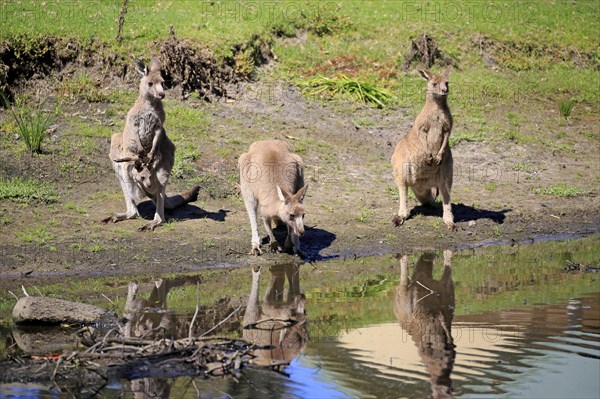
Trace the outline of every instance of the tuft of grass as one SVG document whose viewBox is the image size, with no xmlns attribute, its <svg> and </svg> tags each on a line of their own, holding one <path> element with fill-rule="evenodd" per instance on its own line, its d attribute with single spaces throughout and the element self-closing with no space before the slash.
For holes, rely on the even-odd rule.
<svg viewBox="0 0 600 399">
<path fill-rule="evenodd" d="M 562 115 L 567 120 L 570 116 L 572 112 L 573 108 L 577 101 L 576 99 L 572 98 L 570 98 L 570 99 L 562 101 L 559 102 L 558 106 L 561 117 Z"/>
<path fill-rule="evenodd" d="M 546 195 L 550 195 L 564 197 L 574 197 L 585 194 L 585 192 L 579 188 L 566 183 L 559 183 L 555 184 L 552 184 L 548 186 L 542 188 L 538 190 L 538 192 Z"/>
<path fill-rule="evenodd" d="M 351 78 L 343 74 L 339 76 L 332 78 L 322 76 L 306 80 L 300 80 L 296 84 L 311 96 L 332 97 L 338 95 L 345 95 L 358 101 L 373 105 L 379 108 L 383 108 L 393 100 L 394 96 L 386 90 L 368 82 L 355 78 Z"/>
<path fill-rule="evenodd" d="M 361 222 L 362 223 L 366 223 L 369 218 L 374 215 L 374 211 L 372 209 L 365 207 L 364 207 L 360 209 L 360 213 L 358 217 L 357 216 L 357 221 Z"/>
<path fill-rule="evenodd" d="M 474 133 L 462 132 L 460 133 L 451 135 L 449 139 L 449 143 L 450 147 L 454 147 L 462 142 L 479 142 L 484 141 L 483 132 Z"/>
<path fill-rule="evenodd" d="M 51 124 L 51 116 L 42 112 L 41 110 L 32 110 L 25 108 L 21 108 L 16 110 L 13 108 L 10 112 L 16 123 L 20 136 L 22 137 L 27 148 L 32 153 L 41 153 L 41 146 L 47 131 Z"/>
<path fill-rule="evenodd" d="M 46 226 L 38 226 L 29 228 L 24 231 L 18 232 L 16 234 L 18 238 L 24 242 L 31 243 L 35 243 L 43 245 L 54 239 L 54 236 L 48 232 Z"/>
<path fill-rule="evenodd" d="M 94 81 L 89 75 L 85 73 L 77 74 L 72 78 L 63 80 L 60 85 L 59 92 L 63 98 L 80 99 L 90 103 L 99 102 L 106 102 L 110 101 L 110 97 L 99 87 L 99 82 Z"/>
<path fill-rule="evenodd" d="M 55 188 L 51 184 L 30 178 L 23 178 L 17 177 L 12 179 L 0 178 L 0 200 L 7 199 L 16 202 L 23 202 L 40 201 L 46 203 L 53 203 L 58 201 L 59 196 Z"/>
</svg>

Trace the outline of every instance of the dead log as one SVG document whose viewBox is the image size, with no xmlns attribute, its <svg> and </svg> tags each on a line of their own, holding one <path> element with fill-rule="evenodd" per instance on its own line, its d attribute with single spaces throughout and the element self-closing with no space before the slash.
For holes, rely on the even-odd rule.
<svg viewBox="0 0 600 399">
<path fill-rule="evenodd" d="M 13 321 L 17 324 L 90 324 L 96 323 L 105 324 L 117 324 L 118 318 L 115 314 L 104 309 L 87 304 L 78 303 L 60 299 L 44 297 L 37 297 L 29 296 L 19 299 L 13 309 L 12 315 Z"/>
</svg>

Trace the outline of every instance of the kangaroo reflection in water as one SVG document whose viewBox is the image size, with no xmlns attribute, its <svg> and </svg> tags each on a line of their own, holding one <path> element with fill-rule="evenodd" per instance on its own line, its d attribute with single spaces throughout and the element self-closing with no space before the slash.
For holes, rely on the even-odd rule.
<svg viewBox="0 0 600 399">
<path fill-rule="evenodd" d="M 269 267 L 270 281 L 261 307 L 259 304 L 259 288 L 261 271 L 259 266 L 252 269 L 252 283 L 251 290 L 243 320 L 243 338 L 255 344 L 258 348 L 253 354 L 257 355 L 256 363 L 266 365 L 286 365 L 305 348 L 309 339 L 306 325 L 305 304 L 305 296 L 300 291 L 299 265 L 287 265 Z M 287 295 L 284 296 L 286 279 L 288 283 Z"/>
<path fill-rule="evenodd" d="M 166 339 L 177 338 L 177 334 L 174 314 L 167 310 L 167 295 L 168 291 L 167 282 L 162 280 L 155 281 L 149 299 L 136 299 L 138 287 L 136 283 L 129 283 L 128 294 L 124 310 L 124 316 L 127 320 L 124 330 L 124 336 L 147 339 Z M 170 395 L 172 380 L 152 377 L 131 380 L 131 388 L 134 399 L 157 398 L 168 398 Z"/>
<path fill-rule="evenodd" d="M 400 283 L 397 288 L 394 304 L 394 311 L 401 326 L 411 337 L 418 349 L 418 353 L 429 374 L 433 398 L 452 398 L 452 383 L 451 376 L 456 354 L 455 347 L 451 333 L 451 327 L 455 306 L 454 287 L 451 274 L 451 265 L 452 251 L 444 251 L 444 268 L 441 280 L 433 280 L 433 263 L 435 255 L 431 253 L 423 253 L 418 260 L 411 278 L 408 276 L 409 264 L 407 255 L 403 255 L 400 260 L 401 268 L 401 274 Z"/>
</svg>

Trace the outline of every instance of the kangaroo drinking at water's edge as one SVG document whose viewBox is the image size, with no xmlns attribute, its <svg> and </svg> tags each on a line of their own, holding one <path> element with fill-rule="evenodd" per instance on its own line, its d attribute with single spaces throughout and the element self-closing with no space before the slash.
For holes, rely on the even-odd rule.
<svg viewBox="0 0 600 399">
<path fill-rule="evenodd" d="M 255 141 L 246 153 L 241 155 L 238 162 L 240 173 L 240 180 L 241 192 L 250 221 L 252 233 L 252 248 L 250 254 L 257 255 L 261 254 L 257 222 L 257 212 L 259 208 L 270 240 L 270 248 L 273 252 L 278 250 L 279 246 L 273 234 L 271 221 L 285 223 L 288 232 L 285 244 L 286 249 L 293 249 L 294 254 L 305 256 L 300 247 L 299 237 L 304 234 L 304 209 L 302 203 L 308 186 L 304 184 L 302 158 L 290 151 L 287 143 L 280 140 Z"/>
<path fill-rule="evenodd" d="M 137 203 L 145 196 L 151 198 L 156 207 L 155 218 L 140 229 L 151 230 L 165 221 L 164 208 L 171 209 L 196 200 L 199 189 L 198 185 L 184 194 L 172 197 L 166 197 L 166 187 L 174 162 L 175 146 L 167 136 L 163 126 L 165 115 L 162 101 L 164 97 L 163 80 L 160 73 L 160 61 L 154 57 L 149 70 L 142 61 L 137 61 L 136 69 L 141 76 L 139 95 L 133 107 L 128 112 L 123 132 L 114 134 L 111 139 L 110 158 L 125 197 L 127 211 L 105 218 L 103 222 L 113 222 L 139 217 Z"/>
<path fill-rule="evenodd" d="M 442 75 L 435 76 L 427 70 L 419 70 L 420 74 L 427 80 L 426 99 L 425 106 L 417 117 L 411 130 L 398 142 L 391 160 L 396 183 L 399 189 L 400 203 L 398 214 L 393 218 L 393 222 L 397 227 L 410 217 L 407 205 L 408 187 L 411 187 L 418 201 L 422 204 L 431 204 L 440 192 L 443 200 L 443 220 L 449 229 L 454 230 L 455 226 L 451 206 L 451 192 L 453 176 L 453 161 L 449 143 L 449 137 L 452 129 L 453 121 L 451 113 L 447 103 L 447 96 L 449 92 L 448 77 L 451 69 L 449 66 Z"/>
</svg>

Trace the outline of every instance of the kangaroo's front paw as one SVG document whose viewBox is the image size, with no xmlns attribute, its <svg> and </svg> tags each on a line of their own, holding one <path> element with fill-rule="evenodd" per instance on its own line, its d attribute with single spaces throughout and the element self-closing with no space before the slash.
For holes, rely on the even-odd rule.
<svg viewBox="0 0 600 399">
<path fill-rule="evenodd" d="M 255 256 L 259 256 L 262 255 L 262 252 L 260 248 L 256 246 L 253 246 L 249 253 L 249 255 Z"/>
<path fill-rule="evenodd" d="M 441 164 L 443 157 L 442 155 L 438 154 L 433 159 L 433 163 L 437 166 L 439 166 Z"/>
<path fill-rule="evenodd" d="M 392 224 L 393 223 L 395 227 L 397 227 L 405 223 L 406 217 L 401 216 L 396 214 L 392 220 Z"/>
<path fill-rule="evenodd" d="M 425 161 L 428 166 L 432 165 L 434 161 L 434 157 L 430 154 L 429 154 L 426 159 Z"/>
</svg>

